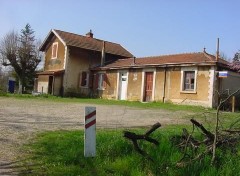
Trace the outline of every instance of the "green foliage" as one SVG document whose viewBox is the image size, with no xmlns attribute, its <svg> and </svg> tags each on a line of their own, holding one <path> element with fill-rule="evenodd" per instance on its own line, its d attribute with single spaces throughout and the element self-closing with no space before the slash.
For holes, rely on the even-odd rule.
<svg viewBox="0 0 240 176">
<path fill-rule="evenodd" d="M 240 154 L 234 155 L 229 151 L 224 151 L 218 150 L 218 163 L 214 166 L 210 166 L 211 156 L 205 158 L 199 162 L 195 162 L 185 167 L 180 168 L 176 167 L 176 164 L 182 156 L 178 148 L 174 145 L 172 145 L 169 139 L 175 134 L 180 131 L 180 127 L 176 129 L 176 126 L 170 126 L 163 129 L 159 129 L 152 134 L 153 138 L 157 139 L 161 143 L 158 147 L 146 142 L 140 142 L 140 146 L 152 157 L 154 162 L 152 162 L 144 158 L 135 151 L 131 142 L 123 138 L 121 130 L 101 130 L 97 131 L 97 156 L 94 158 L 86 158 L 83 156 L 84 144 L 84 131 L 64 131 L 48 132 L 38 135 L 34 142 L 33 142 L 27 146 L 26 150 L 31 151 L 30 155 L 32 159 L 28 160 L 24 164 L 27 169 L 20 174 L 37 175 L 94 175 L 98 176 L 113 175 L 135 176 L 148 175 L 168 175 L 173 176 L 177 175 L 182 176 L 188 175 L 191 176 L 199 175 L 203 176 L 214 175 L 236 175 L 240 169 L 240 162 L 239 158 Z M 132 130 L 138 134 L 146 132 L 143 129 Z M 31 162 L 31 166 L 27 165 Z"/>
<path fill-rule="evenodd" d="M 38 48 L 40 44 L 40 42 L 35 40 L 34 32 L 29 24 L 27 24 L 21 31 L 20 35 L 19 35 L 14 31 L 12 31 L 6 34 L 0 42 L 0 58 L 3 62 L 4 67 L 5 66 L 11 66 L 14 70 L 16 73 L 18 78 L 22 85 L 22 88 L 20 85 L 20 89 L 21 91 L 24 86 L 27 90 L 31 90 L 33 87 L 34 78 L 35 74 L 35 70 L 40 61 L 41 61 L 39 52 Z"/>
</svg>

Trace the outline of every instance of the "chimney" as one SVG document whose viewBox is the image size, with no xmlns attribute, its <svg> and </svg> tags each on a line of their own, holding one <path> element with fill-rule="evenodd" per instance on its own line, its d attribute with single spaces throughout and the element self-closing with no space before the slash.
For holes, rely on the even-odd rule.
<svg viewBox="0 0 240 176">
<path fill-rule="evenodd" d="M 203 51 L 205 54 L 206 52 L 206 48 L 204 46 Z"/>
<path fill-rule="evenodd" d="M 137 64 L 136 63 L 136 57 L 133 57 L 133 65 Z"/>
<path fill-rule="evenodd" d="M 216 51 L 216 61 L 218 61 L 219 57 L 219 38 L 217 38 L 217 42 Z"/>
<path fill-rule="evenodd" d="M 91 29 L 90 32 L 89 31 L 86 35 L 86 37 L 91 38 L 93 38 L 93 34 Z"/>
<path fill-rule="evenodd" d="M 101 66 L 104 66 L 105 62 L 105 41 L 103 41 L 102 44 L 101 59 Z"/>
</svg>

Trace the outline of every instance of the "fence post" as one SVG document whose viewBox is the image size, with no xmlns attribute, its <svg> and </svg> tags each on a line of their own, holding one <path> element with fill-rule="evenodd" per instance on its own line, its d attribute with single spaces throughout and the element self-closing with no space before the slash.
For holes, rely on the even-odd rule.
<svg viewBox="0 0 240 176">
<path fill-rule="evenodd" d="M 85 107 L 85 124 L 84 122 L 85 127 L 84 142 L 84 156 L 87 157 L 95 157 L 96 155 L 96 107 Z"/>
</svg>

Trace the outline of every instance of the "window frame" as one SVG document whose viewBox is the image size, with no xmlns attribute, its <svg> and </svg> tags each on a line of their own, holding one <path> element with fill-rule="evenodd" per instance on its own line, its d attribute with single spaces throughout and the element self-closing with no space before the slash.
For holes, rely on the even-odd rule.
<svg viewBox="0 0 240 176">
<path fill-rule="evenodd" d="M 187 68 L 183 67 L 181 70 L 181 93 L 197 93 L 197 68 L 195 67 L 191 67 Z M 186 73 L 188 73 L 189 72 L 193 72 L 194 81 L 193 86 L 194 86 L 193 89 L 187 89 L 185 88 L 186 82 Z M 189 79 L 190 81 L 190 83 L 189 83 L 191 87 L 191 79 Z"/>
<path fill-rule="evenodd" d="M 56 59 L 57 58 L 57 54 L 58 54 L 58 42 L 55 42 L 52 44 L 52 55 L 51 55 L 51 59 Z M 56 50 L 55 50 L 55 53 L 54 53 L 54 46 L 56 46 Z M 56 54 L 54 55 L 54 54 Z M 54 57 L 55 56 L 55 57 Z"/>
</svg>

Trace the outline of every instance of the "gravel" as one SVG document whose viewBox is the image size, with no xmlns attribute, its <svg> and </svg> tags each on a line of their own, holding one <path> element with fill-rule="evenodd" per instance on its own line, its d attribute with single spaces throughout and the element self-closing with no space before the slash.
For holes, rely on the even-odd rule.
<svg viewBox="0 0 240 176">
<path fill-rule="evenodd" d="M 186 112 L 179 112 L 175 113 L 170 111 L 154 109 L 143 109 L 111 105 L 93 105 L 77 103 L 56 102 L 42 99 L 21 99 L 4 97 L 0 97 L 0 171 L 0 175 L 17 175 L 15 169 L 18 164 L 18 159 L 22 156 L 21 147 L 32 139 L 36 133 L 45 131 L 56 130 L 66 130 L 83 129 L 84 117 L 84 106 L 96 106 L 97 110 L 97 128 L 127 128 L 149 126 L 159 121 L 163 126 L 169 124 L 179 124 L 186 123 L 187 119 L 183 118 L 186 114 Z"/>
</svg>

